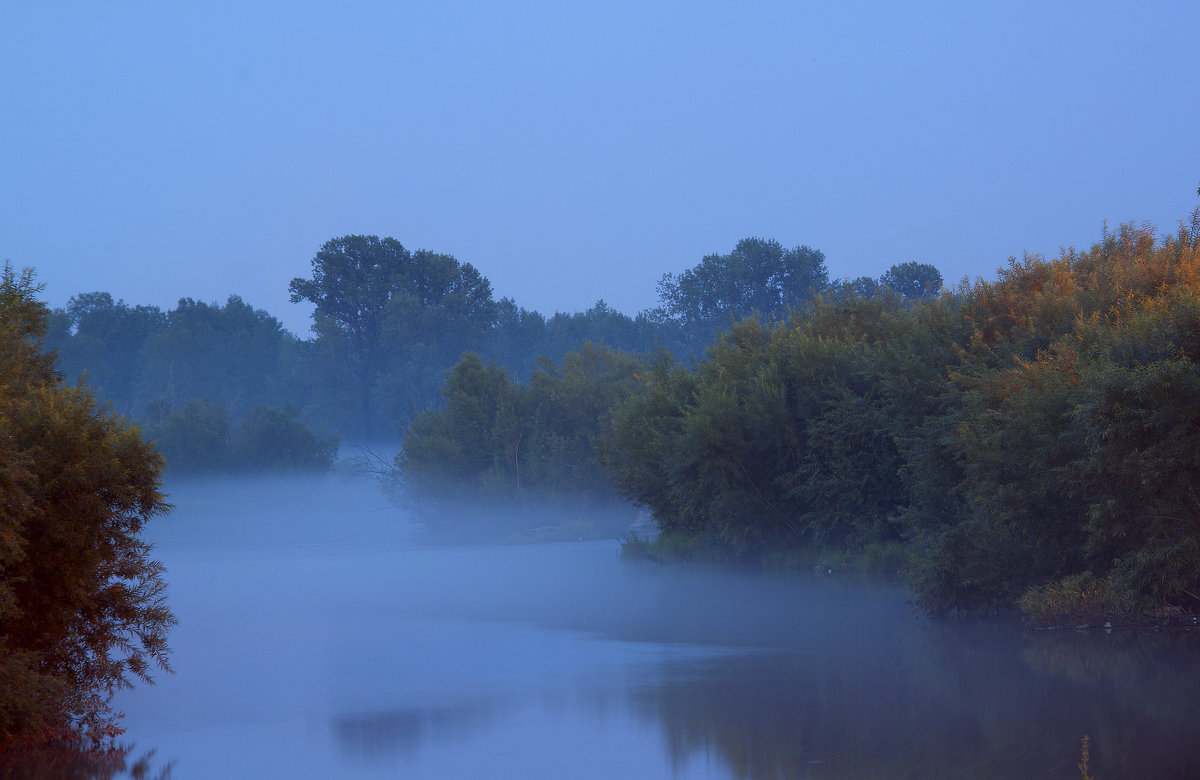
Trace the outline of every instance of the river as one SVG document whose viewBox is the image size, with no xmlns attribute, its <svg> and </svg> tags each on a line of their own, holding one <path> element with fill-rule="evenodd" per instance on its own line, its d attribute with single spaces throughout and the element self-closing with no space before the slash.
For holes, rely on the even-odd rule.
<svg viewBox="0 0 1200 780">
<path fill-rule="evenodd" d="M 331 479 L 179 482 L 168 485 L 176 510 L 149 528 L 170 583 L 170 601 L 180 623 L 171 635 L 175 673 L 117 696 L 136 771 L 180 778 L 1078 778 L 1082 737 L 1088 736 L 1094 777 L 1200 777 L 1200 643 L 1194 632 L 1035 631 L 1004 621 L 931 621 L 912 610 L 906 590 L 829 577 L 786 577 L 622 561 L 617 541 L 437 546 L 423 543 L 416 522 L 368 484 Z"/>
</svg>

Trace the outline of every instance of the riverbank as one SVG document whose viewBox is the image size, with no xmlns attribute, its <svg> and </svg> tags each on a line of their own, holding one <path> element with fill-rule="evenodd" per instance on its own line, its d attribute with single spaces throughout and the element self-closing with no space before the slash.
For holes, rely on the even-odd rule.
<svg viewBox="0 0 1200 780">
<path fill-rule="evenodd" d="M 675 533 L 662 533 L 652 536 L 627 535 L 622 542 L 621 555 L 628 560 L 665 564 L 703 563 L 764 570 L 770 572 L 801 572 L 819 575 L 855 575 L 893 583 L 911 584 L 909 566 L 913 553 L 902 544 L 870 545 L 857 552 L 831 549 L 797 548 L 732 555 L 726 547 L 700 536 Z M 1086 572 L 1054 583 L 1028 588 L 1021 597 L 1008 603 L 998 602 L 966 612 L 976 614 L 1017 613 L 1028 626 L 1040 629 L 1068 628 L 1122 630 L 1150 630 L 1170 628 L 1200 628 L 1200 599 L 1194 604 L 1175 604 L 1134 599 L 1111 586 L 1107 581 Z"/>
</svg>

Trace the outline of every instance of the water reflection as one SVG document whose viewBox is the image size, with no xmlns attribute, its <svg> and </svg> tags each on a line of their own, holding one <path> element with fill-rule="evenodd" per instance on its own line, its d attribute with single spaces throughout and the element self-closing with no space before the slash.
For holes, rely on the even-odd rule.
<svg viewBox="0 0 1200 780">
<path fill-rule="evenodd" d="M 620 681 L 587 673 L 563 682 L 554 702 L 533 692 L 507 700 L 337 716 L 333 721 L 336 739 L 345 756 L 374 764 L 436 767 L 439 755 L 455 754 L 485 772 L 487 756 L 477 745 L 489 731 L 505 731 L 517 720 L 528 733 L 554 734 L 555 721 L 568 716 L 588 722 L 594 733 L 618 721 L 618 731 L 650 730 L 658 734 L 675 774 L 686 777 L 697 756 L 715 758 L 721 776 L 755 779 L 780 778 L 1074 777 L 1082 734 L 1092 736 L 1092 771 L 1108 777 L 1197 777 L 1200 728 L 1194 718 L 1200 682 L 1194 659 L 1198 650 L 1196 635 L 1032 635 L 1017 626 L 924 624 L 905 637 L 887 636 L 830 653 L 787 650 L 730 653 L 635 664 Z M 543 755 L 605 744 L 599 739 L 542 745 Z M 1096 668 L 1088 659 L 1111 655 L 1120 659 L 1116 665 Z M 1050 657 L 1056 666 L 1033 668 Z"/>
<path fill-rule="evenodd" d="M 412 753 L 429 744 L 448 744 L 465 741 L 490 725 L 490 721 L 498 715 L 499 706 L 481 704 L 422 708 L 366 713 L 336 717 L 333 722 L 335 737 L 344 755 L 357 761 L 372 763 L 387 762 L 405 753 Z"/>
<path fill-rule="evenodd" d="M 1079 738 L 1091 735 L 1092 773 L 1099 777 L 1200 777 L 1200 637 L 1195 634 L 1033 632 L 1015 624 L 929 621 L 913 614 L 902 590 L 828 578 L 794 579 L 622 562 L 615 542 L 422 548 L 383 511 L 363 511 L 364 494 L 322 485 L 318 491 L 276 486 L 260 501 L 248 486 L 231 492 L 237 504 L 216 512 L 220 492 L 205 488 L 206 510 L 183 507 L 159 541 L 181 623 L 174 638 L 178 675 L 122 696 L 130 736 L 172 758 L 181 777 L 335 776 L 482 777 L 863 778 L 880 777 L 1078 777 Z"/>
<path fill-rule="evenodd" d="M 760 648 L 726 647 L 711 642 L 728 637 L 748 615 L 761 622 L 764 599 L 752 601 L 758 608 L 728 612 L 707 594 L 712 620 L 685 625 L 666 619 L 649 632 L 655 640 L 637 639 L 646 617 L 631 610 L 622 621 L 609 616 L 605 633 L 622 641 L 580 638 L 560 625 L 579 622 L 551 610 L 540 617 L 555 630 L 518 629 L 510 643 L 485 640 L 494 666 L 482 681 L 464 670 L 473 688 L 511 675 L 511 655 L 526 645 L 536 667 L 513 688 L 528 695 L 458 707 L 430 707 L 336 719 L 337 736 L 345 752 L 413 759 L 441 751 L 467 751 L 482 732 L 520 711 L 553 678 L 552 688 L 574 690 L 573 709 L 601 711 L 657 731 L 677 773 L 697 756 L 715 756 L 728 776 L 743 778 L 953 777 L 1073 777 L 1082 735 L 1092 736 L 1092 768 L 1109 776 L 1199 777 L 1200 724 L 1194 719 L 1200 688 L 1200 638 L 1194 633 L 1118 633 L 1036 632 L 1008 623 L 943 623 L 917 620 L 893 603 L 892 620 L 877 620 L 878 592 L 863 592 L 864 610 L 841 602 L 842 620 L 812 621 L 811 607 L 788 599 L 774 601 L 775 619 L 757 623 Z M 639 641 L 658 648 L 682 634 L 710 645 L 704 655 L 677 654 L 657 660 L 629 651 Z M 736 601 L 772 583 L 755 578 L 726 582 L 723 591 Z M 831 595 L 827 587 L 792 582 L 781 587 L 794 596 Z M 524 717 L 546 732 L 561 708 Z M 565 673 L 548 663 L 549 658 L 573 657 L 580 666 Z M 625 665 L 619 674 L 601 672 L 615 652 Z M 432 700 L 462 693 L 453 685 Z M 482 640 L 497 628 L 477 629 Z M 670 576 L 670 593 L 680 582 Z"/>
<path fill-rule="evenodd" d="M 836 656 L 783 654 L 753 659 L 727 659 L 665 670 L 660 688 L 634 692 L 636 705 L 660 723 L 666 743 L 674 755 L 707 749 L 719 751 L 739 778 L 930 778 L 937 775 L 964 778 L 1032 778 L 1036 776 L 1072 776 L 1081 735 L 1092 734 L 1093 771 L 1102 767 L 1106 776 L 1197 776 L 1196 747 L 1200 733 L 1194 721 L 1196 672 L 1175 681 L 1184 685 L 1141 691 L 1145 702 L 1157 702 L 1150 711 L 1127 707 L 1122 698 L 1057 676 L 1031 677 L 1013 636 L 989 635 L 981 645 L 947 640 L 936 629 L 919 631 L 920 640 L 904 647 Z M 1137 690 L 1148 681 L 1144 675 L 1122 681 L 1122 689 Z"/>
<path fill-rule="evenodd" d="M 849 646 L 837 654 L 784 653 L 677 664 L 663 669 L 662 685 L 632 693 L 632 699 L 648 719 L 659 722 L 669 751 L 681 757 L 702 750 L 717 750 L 738 778 L 1074 777 L 1081 736 L 1091 735 L 1093 773 L 1109 777 L 1200 777 L 1200 726 L 1195 719 L 1199 690 L 1196 635 L 1033 636 L 1014 626 L 948 626 L 926 624 L 905 637 L 881 636 L 878 643 Z M 1114 656 L 1120 660 L 1100 675 L 1091 661 Z M 1056 660 L 1055 668 L 1030 668 L 1049 657 Z"/>
<path fill-rule="evenodd" d="M 130 744 L 117 748 L 100 752 L 69 750 L 42 750 L 20 751 L 10 755 L 0 755 L 0 780 L 27 780 L 34 777 L 40 780 L 116 780 L 121 777 L 136 780 L 171 780 L 175 762 L 158 760 L 155 749 L 140 751 Z"/>
<path fill-rule="evenodd" d="M 582 677 L 573 681 L 576 693 L 549 706 L 536 696 L 454 707 L 423 707 L 334 718 L 335 735 L 344 753 L 356 759 L 428 766 L 440 752 L 472 753 L 482 734 L 516 718 L 549 735 L 552 721 L 567 714 L 596 722 L 624 721 L 627 728 L 657 731 L 676 774 L 700 756 L 715 757 L 723 775 L 741 778 L 1073 777 L 1082 734 L 1092 736 L 1092 770 L 1107 776 L 1197 777 L 1200 731 L 1194 719 L 1199 679 L 1194 665 L 1185 662 L 1197 652 L 1195 635 L 1138 635 L 1106 636 L 1032 636 L 1012 626 L 923 625 L 901 642 L 882 641 L 830 654 L 779 650 L 664 660 L 628 675 L 620 684 Z M 1088 667 L 1087 656 L 1112 652 L 1134 662 L 1116 677 L 1077 674 Z M 1031 669 L 1031 658 L 1081 658 L 1077 669 Z M 546 753 L 562 747 L 545 745 Z"/>
</svg>

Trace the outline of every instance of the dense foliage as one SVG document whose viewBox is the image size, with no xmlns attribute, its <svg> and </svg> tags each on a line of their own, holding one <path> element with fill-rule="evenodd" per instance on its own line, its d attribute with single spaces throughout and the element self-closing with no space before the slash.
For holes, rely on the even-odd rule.
<svg viewBox="0 0 1200 780">
<path fill-rule="evenodd" d="M 442 379 L 466 351 L 505 367 L 517 381 L 529 381 L 544 357 L 557 362 L 587 341 L 643 355 L 662 348 L 683 356 L 702 351 L 717 333 L 753 310 L 779 317 L 828 283 L 823 254 L 805 247 L 785 251 L 777 242 L 746 238 L 728 255 L 711 255 L 677 277 L 663 277 L 661 307 L 630 317 L 599 300 L 586 311 L 546 316 L 507 299 L 494 300 L 489 281 L 473 265 L 427 250 L 410 251 L 393 238 L 352 235 L 329 240 L 313 257 L 311 277 L 291 280 L 292 300 L 314 305 L 312 337 L 302 340 L 285 331 L 277 319 L 231 295 L 224 305 L 183 298 L 168 312 L 152 306 L 132 306 L 103 292 L 80 293 L 50 316 L 46 345 L 58 352 L 63 374 L 83 379 L 118 411 L 148 423 L 158 436 L 169 416 L 174 431 L 184 419 L 198 425 L 197 438 L 204 439 L 225 414 L 231 431 L 258 407 L 293 408 L 318 439 L 330 432 L 359 443 L 395 441 L 420 412 L 440 404 Z M 171 465 L 179 465 L 180 446 L 165 446 Z M 234 456 L 207 461 L 211 465 L 241 462 Z"/>
<path fill-rule="evenodd" d="M 623 495 L 650 509 L 663 532 L 660 543 L 698 554 L 754 560 L 876 561 L 905 568 L 926 605 L 935 610 L 1008 604 L 1101 603 L 1108 612 L 1199 603 L 1195 481 L 1197 420 L 1188 401 L 1196 386 L 1196 246 L 1200 218 L 1160 241 L 1149 227 L 1124 226 L 1087 251 L 1013 261 L 992 280 L 944 290 L 938 269 L 915 261 L 895 264 L 878 278 L 831 281 L 820 251 L 751 237 L 659 283 L 660 306 L 631 318 L 600 302 L 585 312 L 547 316 L 492 297 L 490 282 L 469 263 L 374 236 L 347 236 L 325 243 L 313 260 L 312 277 L 292 280 L 293 300 L 313 303 L 313 338 L 302 342 L 233 296 L 224 307 L 183 300 L 173 312 L 124 305 L 101 292 L 78 296 L 52 318 L 51 337 L 72 374 L 84 369 L 99 393 L 146 420 L 177 466 L 317 468 L 329 461 L 334 440 L 313 434 L 307 423 L 360 440 L 405 436 L 397 473 L 410 490 L 427 495 L 469 490 L 490 497 Z"/>
<path fill-rule="evenodd" d="M 338 450 L 338 437 L 319 437 L 300 419 L 298 411 L 292 407 L 277 408 L 264 405 L 256 407 L 235 424 L 229 408 L 204 399 L 193 399 L 181 407 L 157 415 L 152 407 L 146 428 L 174 473 L 199 473 L 219 471 L 256 472 L 322 472 L 332 468 Z"/>
<path fill-rule="evenodd" d="M 568 353 L 560 366 L 545 359 L 527 384 L 514 383 L 507 371 L 468 352 L 448 375 L 443 390 L 446 402 L 442 409 L 425 411 L 413 422 L 396 463 L 408 487 L 430 495 L 468 490 L 494 498 L 564 495 L 579 501 L 610 496 L 612 486 L 594 454 L 600 440 L 610 432 L 610 411 L 632 394 L 642 362 L 630 354 L 587 342 L 576 352 Z"/>
<path fill-rule="evenodd" d="M 544 355 L 525 381 L 518 371 L 468 352 L 445 378 L 443 405 L 424 410 L 408 427 L 403 451 L 397 460 L 398 475 L 410 488 L 427 493 L 449 493 L 465 487 L 489 495 L 517 496 L 556 493 L 597 496 L 609 494 L 613 485 L 595 457 L 603 442 L 611 439 L 612 412 L 650 375 L 676 363 L 674 354 L 705 346 L 711 337 L 730 328 L 740 332 L 734 323 L 758 313 L 774 321 L 811 308 L 816 291 L 830 289 L 823 254 L 807 247 L 786 250 L 776 241 L 744 239 L 728 255 L 711 255 L 677 277 L 668 273 L 659 284 L 661 307 L 631 320 L 601 303 L 579 315 L 555 315 L 541 340 L 531 339 L 528 343 L 552 344 L 563 351 L 561 368 Z M 940 282 L 940 275 L 930 266 L 911 263 L 894 267 L 874 287 L 882 295 L 884 279 L 907 279 L 915 274 Z M 520 309 L 519 322 L 524 329 L 535 315 Z M 510 306 L 501 305 L 501 320 L 518 313 Z M 634 355 L 613 345 L 640 345 Z"/>
<path fill-rule="evenodd" d="M 181 299 L 176 308 L 164 313 L 154 307 L 132 307 L 106 293 L 87 293 L 72 297 L 66 309 L 50 313 L 46 346 L 56 351 L 63 374 L 83 381 L 122 414 L 140 419 L 174 471 L 265 470 L 328 468 L 336 451 L 336 439 L 314 434 L 289 402 L 310 396 L 305 379 L 309 348 L 286 332 L 275 318 L 232 295 L 224 306 Z M 267 437 L 260 421 L 266 410 L 287 415 L 291 431 Z"/>
<path fill-rule="evenodd" d="M 821 303 L 809 314 L 771 327 L 748 319 L 721 338 L 693 371 L 664 358 L 649 375 L 642 391 L 617 411 L 614 439 L 606 451 L 606 459 L 622 492 L 652 509 L 664 533 L 691 536 L 727 555 L 757 556 L 789 549 L 857 549 L 901 541 L 900 529 L 894 521 L 898 509 L 909 502 L 901 475 L 903 435 L 930 410 L 952 351 L 936 336 L 954 327 L 954 302 L 949 298 L 922 309 L 907 309 L 896 295 L 857 300 L 853 307 Z"/>
<path fill-rule="evenodd" d="M 786 463 L 788 446 L 772 440 L 788 431 L 793 410 L 764 396 L 750 400 L 755 409 L 736 409 L 741 392 L 728 385 L 747 378 L 757 388 L 778 387 L 779 373 L 746 378 L 742 359 L 774 337 L 753 315 L 761 310 L 768 322 L 811 322 L 814 327 L 839 328 L 829 314 L 841 310 L 813 299 L 817 287 L 830 290 L 822 254 L 804 247 L 786 251 L 776 242 L 747 238 L 730 255 L 712 255 L 677 279 L 668 275 L 661 286 L 664 307 L 630 324 L 654 329 L 662 336 L 655 351 L 634 355 L 589 342 L 564 356 L 561 369 L 546 358 L 523 384 L 502 366 L 470 353 L 446 376 L 443 405 L 425 411 L 412 422 L 396 465 L 396 476 L 412 493 L 442 497 L 480 496 L 505 500 L 571 496 L 576 503 L 615 498 L 613 482 L 600 462 L 646 487 L 657 478 L 671 499 L 645 491 L 630 495 L 653 510 L 661 527 L 671 528 L 678 516 L 687 515 L 686 526 L 695 533 L 701 516 L 743 538 L 729 549 L 741 551 L 785 537 L 765 528 L 773 523 L 794 527 L 787 501 L 773 502 L 767 490 L 748 483 L 757 501 L 747 504 L 738 493 L 720 487 L 749 480 L 751 471 L 772 463 Z M 699 485 L 666 473 L 657 459 L 690 454 L 651 452 L 653 444 L 615 436 L 613 412 L 625 406 L 664 404 L 669 411 L 681 408 L 711 374 L 730 380 L 699 401 L 705 416 L 686 433 L 695 446 L 745 446 L 746 452 L 726 452 L 718 462 L 673 463 L 702 473 Z M 793 486 L 788 501 L 804 501 L 809 514 L 831 528 L 816 534 L 824 543 L 836 543 L 847 524 L 882 524 L 889 484 L 871 487 L 878 495 L 835 503 L 820 485 Z M 789 337 L 771 348 L 790 355 L 786 370 L 820 377 L 838 358 L 813 349 L 809 355 Z M 691 355 L 688 339 L 706 338 L 723 330 L 732 332 L 697 367 L 677 359 L 664 341 Z M 907 298 L 878 281 L 867 308 L 899 309 Z M 919 276 L 940 281 L 936 269 L 918 264 L 895 265 L 885 279 Z M 871 422 L 848 417 L 839 430 L 831 419 L 811 434 L 833 440 L 853 425 Z M 854 448 L 874 444 L 870 440 L 843 438 L 847 458 L 870 457 Z M 865 363 L 855 368 L 861 384 L 870 384 L 877 366 Z M 617 315 L 599 304 L 586 314 L 591 322 Z M 623 424 L 632 432 L 652 434 L 654 426 L 627 419 Z M 883 483 L 898 481 L 894 464 Z M 699 443 L 731 435 L 738 441 Z M 647 457 L 625 457 L 633 447 Z M 889 441 L 880 452 L 896 451 Z M 854 297 L 837 287 L 840 298 Z"/>
<path fill-rule="evenodd" d="M 718 341 L 692 370 L 664 359 L 649 372 L 638 393 L 619 409 L 606 460 L 622 493 L 652 509 L 664 533 L 661 544 L 756 560 L 791 552 L 860 558 L 899 548 L 923 603 L 934 610 L 1022 603 L 1031 611 L 1090 582 L 1106 614 L 1200 605 L 1200 504 L 1194 488 L 1200 478 L 1200 413 L 1193 401 L 1200 386 L 1200 262 L 1196 218 L 1191 225 L 1157 242 L 1151 228 L 1125 226 L 1085 252 L 1068 251 L 1054 261 L 1029 256 L 1000 271 L 997 278 L 930 299 L 920 284 L 883 296 L 834 298 L 784 323 L 742 322 Z"/>
<path fill-rule="evenodd" d="M 431 363 L 447 368 L 477 335 L 489 331 L 497 316 L 489 282 L 470 264 L 461 264 L 453 257 L 423 251 L 411 253 L 394 239 L 371 236 L 348 236 L 327 242 L 312 260 L 312 279 L 294 278 L 290 286 L 293 303 L 305 300 L 315 305 L 313 316 L 316 352 L 313 369 L 324 379 L 316 384 L 322 408 L 344 428 L 360 435 L 383 424 L 394 426 L 396 417 L 435 389 L 426 385 L 430 377 L 418 367 Z"/>
<path fill-rule="evenodd" d="M 305 349 L 274 317 L 245 303 L 237 296 L 230 296 L 225 305 L 209 304 L 185 298 L 167 313 L 148 306 L 132 307 L 104 292 L 72 296 L 65 310 L 51 312 L 45 345 L 58 353 L 61 372 L 71 378 L 83 376 L 99 397 L 110 401 L 119 413 L 144 418 L 148 409 L 177 408 L 196 398 L 207 398 L 228 407 L 233 415 L 239 417 L 260 404 L 282 405 L 305 393 Z"/>
<path fill-rule="evenodd" d="M 695 340 L 691 346 L 702 348 L 733 322 L 752 316 L 773 319 L 801 306 L 828 286 L 829 280 L 823 252 L 804 246 L 786 250 L 778 241 L 748 238 L 740 241 L 731 253 L 707 255 L 695 266 L 677 275 L 665 274 L 658 285 L 662 314 L 679 322 Z"/>
<path fill-rule="evenodd" d="M 146 521 L 168 509 L 160 490 L 161 456 L 122 418 L 98 405 L 90 388 L 63 384 L 41 345 L 47 316 L 29 272 L 18 274 L 6 265 L 0 278 L 0 646 L 0 752 L 16 744 L 82 737 L 100 741 L 119 733 L 109 706 L 112 693 L 136 680 L 149 681 L 152 667 L 167 669 L 166 631 L 175 621 L 163 598 L 162 566 L 150 558 L 150 547 L 139 536 Z"/>
</svg>

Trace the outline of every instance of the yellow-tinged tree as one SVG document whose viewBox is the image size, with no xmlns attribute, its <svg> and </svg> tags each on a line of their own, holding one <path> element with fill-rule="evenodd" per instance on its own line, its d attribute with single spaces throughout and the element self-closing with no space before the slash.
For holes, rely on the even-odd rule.
<svg viewBox="0 0 1200 780">
<path fill-rule="evenodd" d="M 134 427 L 98 404 L 87 387 L 65 385 L 40 347 L 47 314 L 30 270 L 18 273 L 6 264 L 0 274 L 0 747 L 58 740 L 86 739 L 98 744 L 121 732 L 109 704 L 113 693 L 137 680 L 149 682 L 152 667 L 169 671 L 166 632 L 176 621 L 166 604 L 162 565 L 151 558 L 151 547 L 139 536 L 147 520 L 170 509 L 161 491 L 162 458 Z"/>
</svg>

